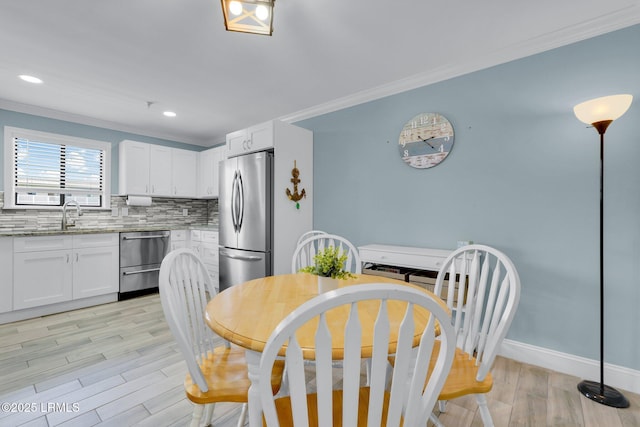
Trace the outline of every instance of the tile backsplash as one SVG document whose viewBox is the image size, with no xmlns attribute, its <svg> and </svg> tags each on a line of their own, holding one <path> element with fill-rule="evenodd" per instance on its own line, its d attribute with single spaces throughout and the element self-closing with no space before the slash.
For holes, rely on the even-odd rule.
<svg viewBox="0 0 640 427">
<path fill-rule="evenodd" d="M 108 229 L 150 227 L 165 227 L 170 228 L 208 225 L 213 227 L 218 225 L 218 199 L 206 200 L 173 198 L 153 198 L 151 206 L 145 207 L 126 205 L 126 196 L 111 196 L 111 210 L 94 210 L 84 209 L 83 214 L 76 222 L 76 227 L 84 229 Z M 0 232 L 17 231 L 23 230 L 30 231 L 60 230 L 62 209 L 0 209 Z M 68 218 L 77 219 L 76 211 L 74 207 L 67 212 Z M 4 192 L 0 192 L 0 206 L 4 207 Z M 112 209 L 117 209 L 118 216 L 112 216 Z M 122 215 L 123 208 L 128 208 L 127 216 Z M 183 209 L 187 209 L 187 216 L 183 215 Z"/>
</svg>

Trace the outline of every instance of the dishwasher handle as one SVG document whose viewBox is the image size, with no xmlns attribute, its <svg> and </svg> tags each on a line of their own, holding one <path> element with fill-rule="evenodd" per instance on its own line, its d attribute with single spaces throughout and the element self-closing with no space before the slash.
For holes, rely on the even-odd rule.
<svg viewBox="0 0 640 427">
<path fill-rule="evenodd" d="M 122 239 L 125 240 L 135 240 L 146 239 L 167 238 L 170 236 L 168 235 L 144 235 L 142 236 L 123 236 Z"/>
</svg>

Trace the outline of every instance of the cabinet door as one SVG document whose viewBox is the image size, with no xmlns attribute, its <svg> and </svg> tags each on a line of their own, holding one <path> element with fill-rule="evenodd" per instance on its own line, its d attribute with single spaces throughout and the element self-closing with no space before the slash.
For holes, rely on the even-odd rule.
<svg viewBox="0 0 640 427">
<path fill-rule="evenodd" d="M 226 143 L 229 156 L 231 157 L 243 154 L 247 151 L 247 130 L 245 129 L 230 133 L 226 135 Z"/>
<path fill-rule="evenodd" d="M 176 249 L 188 247 L 188 240 L 187 238 L 188 230 L 171 230 L 170 235 L 170 246 L 172 251 Z"/>
<path fill-rule="evenodd" d="M 150 170 L 150 144 L 127 140 L 120 143 L 119 154 L 119 193 L 122 195 L 128 194 L 141 195 L 146 195 L 150 194 L 149 178 Z"/>
<path fill-rule="evenodd" d="M 68 301 L 72 299 L 72 262 L 70 250 L 54 250 L 50 251 L 26 252 L 14 253 L 14 288 L 13 309 L 15 310 Z"/>
<path fill-rule="evenodd" d="M 0 313 L 11 311 L 13 304 L 13 238 L 9 237 L 0 237 L 0 273 L 2 276 L 0 279 Z"/>
<path fill-rule="evenodd" d="M 213 167 L 215 163 L 215 157 L 217 157 L 217 153 L 214 148 L 198 153 L 198 170 L 197 193 L 198 198 L 211 198 L 212 188 L 214 181 L 214 172 Z"/>
<path fill-rule="evenodd" d="M 259 125 L 253 126 L 248 129 L 248 139 L 249 151 L 262 151 L 274 147 L 274 129 L 273 122 L 271 121 Z"/>
<path fill-rule="evenodd" d="M 77 299 L 118 292 L 119 288 L 118 276 L 119 272 L 119 251 L 118 247 L 108 247 L 101 247 L 78 249 L 73 250 L 73 299 Z"/>
<path fill-rule="evenodd" d="M 197 197 L 202 198 L 219 198 L 219 179 L 220 161 L 224 160 L 226 146 L 221 146 L 198 153 L 198 181 L 197 185 L 198 191 Z"/>
<path fill-rule="evenodd" d="M 149 179 L 149 183 L 150 189 L 149 194 L 155 196 L 164 196 L 168 197 L 172 195 L 172 148 L 156 145 L 150 145 L 149 162 L 150 166 Z"/>
<path fill-rule="evenodd" d="M 197 152 L 193 151 L 178 149 L 172 149 L 172 197 L 187 197 L 191 198 L 196 197 L 196 179 L 197 157 Z"/>
<path fill-rule="evenodd" d="M 226 159 L 225 158 L 226 146 L 221 146 L 213 149 L 214 153 L 212 167 L 213 173 L 211 185 L 211 197 L 215 198 L 219 198 L 219 182 L 220 162 Z"/>
</svg>

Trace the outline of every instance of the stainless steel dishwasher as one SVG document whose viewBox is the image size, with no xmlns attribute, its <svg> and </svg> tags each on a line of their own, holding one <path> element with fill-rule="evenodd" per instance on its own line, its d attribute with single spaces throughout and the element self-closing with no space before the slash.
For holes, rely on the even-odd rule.
<svg viewBox="0 0 640 427">
<path fill-rule="evenodd" d="M 168 252 L 170 241 L 170 231 L 143 231 L 141 232 L 126 232 L 120 233 L 120 277 L 119 300 L 125 299 L 157 291 L 160 266 L 163 259 Z"/>
</svg>

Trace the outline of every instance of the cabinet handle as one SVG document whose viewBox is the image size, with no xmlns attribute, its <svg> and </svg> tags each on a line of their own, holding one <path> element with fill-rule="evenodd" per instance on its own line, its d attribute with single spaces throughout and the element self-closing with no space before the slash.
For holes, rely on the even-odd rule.
<svg viewBox="0 0 640 427">
<path fill-rule="evenodd" d="M 76 254 L 76 261 L 75 259 L 76 263 L 79 261 L 79 256 L 77 252 Z"/>
<path fill-rule="evenodd" d="M 69 254 L 66 254 L 66 262 L 69 263 L 70 259 Z"/>
</svg>

